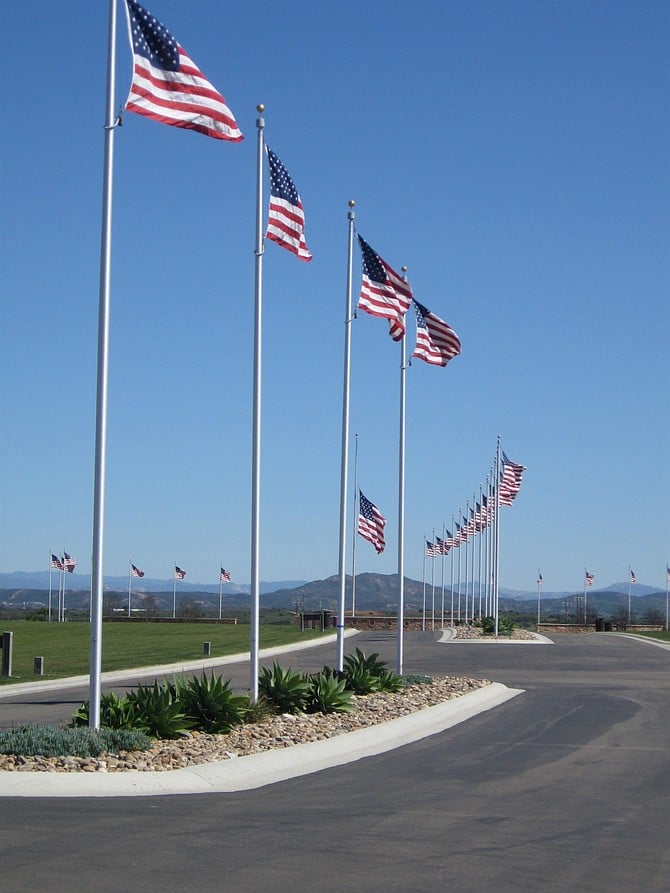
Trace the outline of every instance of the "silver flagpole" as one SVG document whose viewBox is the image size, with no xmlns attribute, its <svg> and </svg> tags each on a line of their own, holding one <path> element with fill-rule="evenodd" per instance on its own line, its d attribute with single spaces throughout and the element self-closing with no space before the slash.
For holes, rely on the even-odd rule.
<svg viewBox="0 0 670 893">
<path fill-rule="evenodd" d="M 350 199 L 348 215 L 348 240 L 347 273 L 345 295 L 345 335 L 344 356 L 341 457 L 339 553 L 338 567 L 339 579 L 339 595 L 337 625 L 337 670 L 343 671 L 346 586 L 346 554 L 347 508 L 348 459 L 349 439 L 351 342 L 353 243 L 355 214 L 353 209 L 356 202 Z"/>
<path fill-rule="evenodd" d="M 493 586 L 492 590 L 494 615 L 495 619 L 495 636 L 498 637 L 499 631 L 499 521 L 499 513 L 500 465 L 501 457 L 500 434 L 497 443 L 495 481 L 496 479 L 495 494 L 495 520 L 494 543 L 493 570 Z"/>
<path fill-rule="evenodd" d="M 434 631 L 435 627 L 435 530 L 433 527 L 433 540 L 432 569 L 432 577 L 431 581 L 432 593 L 432 601 L 431 624 L 431 630 Z"/>
<path fill-rule="evenodd" d="M 587 616 L 587 607 L 586 584 L 586 574 L 587 572 L 585 567 L 584 580 L 583 600 L 584 610 L 584 624 L 586 628 Z M 629 626 L 630 624 L 630 616 L 629 618 Z"/>
<path fill-rule="evenodd" d="M 480 483 L 480 514 L 478 523 L 479 529 L 479 545 L 478 568 L 478 589 L 479 611 L 479 618 L 481 622 L 482 616 L 482 568 L 484 531 L 483 527 L 484 521 L 483 514 L 484 510 L 483 497 L 483 485 Z"/>
<path fill-rule="evenodd" d="M 61 596 L 60 594 L 59 621 L 64 623 L 65 603 L 65 566 L 64 557 L 65 551 L 63 548 L 62 555 L 62 560 L 63 568 L 61 571 Z"/>
<path fill-rule="evenodd" d="M 398 504 L 398 629 L 397 652 L 397 673 L 402 676 L 404 657 L 404 526 L 405 504 L 405 420 L 406 412 L 405 408 L 406 388 L 406 332 L 400 342 L 400 414 L 399 437 L 399 481 Z M 401 269 L 405 280 L 407 267 L 403 265 Z"/>
<path fill-rule="evenodd" d="M 470 538 L 468 534 L 469 508 L 469 500 L 466 500 L 466 513 L 464 517 L 466 522 L 465 529 L 466 534 L 465 545 L 465 623 L 468 624 L 468 598 L 469 594 L 468 590 L 469 588 L 468 565 L 469 540 Z"/>
<path fill-rule="evenodd" d="M 223 619 L 222 618 L 222 590 L 223 582 L 221 578 L 221 574 L 220 572 L 219 587 L 219 620 Z"/>
<path fill-rule="evenodd" d="M 262 280 L 264 247 L 263 232 L 263 162 L 264 140 L 264 105 L 258 104 L 257 109 L 259 116 L 256 121 L 257 131 L 257 177 L 255 268 L 255 312 L 254 335 L 252 479 L 251 582 L 250 651 L 250 695 L 253 702 L 258 701 L 260 579 L 259 570 L 260 546 L 260 473 L 261 451 L 261 395 L 262 373 Z"/>
<path fill-rule="evenodd" d="M 172 618 L 176 620 L 176 588 L 177 574 L 176 567 L 177 567 L 176 563 L 173 563 L 173 611 Z"/>
<path fill-rule="evenodd" d="M 129 564 L 128 587 L 128 617 L 131 618 L 131 602 L 132 580 L 132 559 L 129 559 Z"/>
<path fill-rule="evenodd" d="M 461 563 L 462 545 L 463 545 L 460 534 L 461 532 L 461 526 L 459 522 L 458 546 L 459 550 L 458 555 L 458 570 L 457 574 L 458 578 L 457 582 L 458 592 L 457 620 L 459 625 L 461 621 Z M 459 514 L 460 522 L 462 522 L 462 507 L 459 507 Z"/>
<path fill-rule="evenodd" d="M 422 614 L 422 631 L 425 631 L 426 627 L 426 569 L 427 547 L 427 540 L 424 533 L 423 544 L 423 591 Z"/>
<path fill-rule="evenodd" d="M 442 557 L 441 580 L 441 629 L 444 629 L 445 615 L 445 574 L 446 552 L 445 553 L 446 546 L 446 522 L 443 522 L 443 531 L 441 553 Z"/>
<path fill-rule="evenodd" d="M 48 606 L 48 622 L 51 622 L 52 604 L 52 557 L 53 553 L 50 549 L 49 558 L 49 583 Z"/>
<path fill-rule="evenodd" d="M 110 0 L 109 12 L 104 158 L 98 322 L 98 347 L 93 521 L 91 607 L 89 679 L 89 727 L 96 729 L 100 726 L 100 694 L 102 650 L 103 570 L 104 510 L 106 461 L 107 413 L 111 259 L 113 162 L 114 135 L 118 122 L 115 111 L 116 0 Z"/>
<path fill-rule="evenodd" d="M 356 550 L 357 530 L 358 500 L 358 432 L 355 437 L 354 485 L 352 527 L 352 618 L 355 618 L 356 578 Z"/>
<path fill-rule="evenodd" d="M 632 580 L 631 569 L 629 565 L 628 572 L 628 624 L 630 627 L 631 623 L 632 612 L 631 609 L 631 600 Z"/>
<path fill-rule="evenodd" d="M 454 541 L 455 525 L 455 517 L 452 512 L 452 533 L 451 540 L 452 538 L 451 553 L 451 575 L 450 586 L 451 594 L 450 617 L 450 624 L 451 628 L 454 628 L 454 551 L 455 545 Z"/>
<path fill-rule="evenodd" d="M 541 620 L 541 572 L 542 571 L 538 570 L 537 586 L 538 598 L 537 616 L 537 620 L 538 632 Z"/>
<path fill-rule="evenodd" d="M 670 606 L 669 601 L 670 579 L 670 565 L 666 564 L 666 613 L 665 630 L 668 631 L 669 625 L 669 608 Z"/>
</svg>

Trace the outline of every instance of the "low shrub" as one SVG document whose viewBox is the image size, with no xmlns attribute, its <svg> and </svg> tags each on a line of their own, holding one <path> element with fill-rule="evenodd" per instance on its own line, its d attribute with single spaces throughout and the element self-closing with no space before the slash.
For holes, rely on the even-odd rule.
<svg viewBox="0 0 670 893">
<path fill-rule="evenodd" d="M 97 730 L 82 728 L 63 728 L 47 726 L 31 726 L 25 725 L 12 729 L 0 731 L 0 753 L 27 756 L 57 757 L 62 756 L 96 757 L 103 753 L 117 754 L 122 751 L 148 750 L 151 745 L 150 739 L 141 732 L 124 729 L 113 729 L 102 727 Z"/>
<path fill-rule="evenodd" d="M 409 687 L 413 685 L 430 685 L 434 684 L 434 679 L 432 676 L 424 674 L 406 674 L 401 677 L 405 687 Z"/>
</svg>

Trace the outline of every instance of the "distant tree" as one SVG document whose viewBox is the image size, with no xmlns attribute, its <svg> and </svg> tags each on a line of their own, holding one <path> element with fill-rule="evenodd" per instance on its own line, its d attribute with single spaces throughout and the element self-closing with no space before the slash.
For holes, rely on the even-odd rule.
<svg viewBox="0 0 670 893">
<path fill-rule="evenodd" d="M 619 630 L 625 630 L 628 626 L 628 609 L 622 606 L 615 610 L 612 615 L 612 621 L 615 623 Z"/>
<path fill-rule="evenodd" d="M 112 617 L 115 613 L 119 612 L 114 610 L 122 607 L 122 601 L 121 597 L 118 593 L 110 592 L 103 595 L 103 616 Z"/>
<path fill-rule="evenodd" d="M 665 614 L 659 608 L 648 608 L 643 615 L 644 622 L 648 624 L 659 625 L 664 625 L 665 621 Z"/>
<path fill-rule="evenodd" d="M 186 599 L 181 602 L 178 613 L 179 616 L 184 619 L 196 619 L 201 617 L 203 613 L 201 606 L 191 599 Z"/>
</svg>

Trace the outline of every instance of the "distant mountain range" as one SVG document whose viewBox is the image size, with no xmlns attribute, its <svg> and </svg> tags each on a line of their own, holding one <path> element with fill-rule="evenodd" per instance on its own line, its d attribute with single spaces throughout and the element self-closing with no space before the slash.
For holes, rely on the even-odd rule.
<svg viewBox="0 0 670 893">
<path fill-rule="evenodd" d="M 49 590 L 49 571 L 17 572 L 0 574 L 0 589 Z M 159 592 L 173 589 L 173 581 L 162 579 L 144 577 L 132 579 L 132 592 Z M 219 583 L 209 584 L 192 583 L 186 580 L 179 580 L 176 587 L 180 593 L 188 592 L 209 593 L 219 593 Z M 82 590 L 90 588 L 90 577 L 81 574 L 66 574 L 66 589 Z M 305 581 L 298 580 L 294 581 L 260 582 L 260 593 L 273 592 L 279 589 L 292 588 L 302 585 Z M 104 579 L 104 591 L 128 591 L 128 577 L 109 576 Z M 250 593 L 250 584 L 223 583 L 223 594 Z M 57 588 L 58 571 L 52 571 L 52 586 Z"/>
<path fill-rule="evenodd" d="M 265 582 L 261 584 L 261 607 L 267 609 L 288 609 L 305 611 L 328 610 L 336 613 L 339 603 L 339 577 L 334 575 L 325 579 L 308 582 L 301 581 Z M 395 574 L 388 575 L 365 573 L 356 576 L 356 611 L 394 612 L 397 608 L 398 578 Z M 48 601 L 48 572 L 24 573 L 18 572 L 13 574 L 0 574 L 0 603 L 9 606 L 44 604 Z M 132 595 L 134 604 L 150 599 L 157 611 L 171 610 L 173 602 L 173 581 L 144 579 L 133 579 Z M 177 605 L 211 610 L 218 607 L 219 584 L 204 585 L 178 581 L 176 593 Z M 587 603 L 601 614 L 609 616 L 628 604 L 628 583 L 619 583 L 600 589 L 587 589 Z M 501 611 L 533 614 L 537 606 L 537 593 L 501 588 L 499 594 Z M 630 594 L 636 605 L 636 613 L 650 609 L 665 610 L 665 593 L 653 587 L 635 583 Z M 82 609 L 89 605 L 89 578 L 83 575 L 67 574 L 66 579 L 66 598 L 68 607 Z M 542 612 L 560 612 L 578 604 L 584 593 L 573 591 L 564 592 L 541 592 Z M 250 588 L 248 584 L 223 584 L 224 605 L 226 609 L 248 611 L 250 607 Z M 424 602 L 424 583 L 405 577 L 405 608 L 409 613 L 422 611 Z M 105 580 L 105 598 L 115 598 L 121 606 L 125 604 L 128 590 L 128 577 L 110 577 Z M 346 588 L 347 612 L 351 609 L 352 592 L 351 577 L 347 575 Z M 430 611 L 433 603 L 433 585 L 426 584 L 425 599 Z M 435 588 L 435 604 L 441 608 L 442 591 L 440 586 Z M 55 573 L 52 580 L 54 598 L 58 583 Z M 452 598 L 447 585 L 445 592 L 448 607 Z M 479 586 L 476 582 L 473 588 L 477 596 Z"/>
</svg>

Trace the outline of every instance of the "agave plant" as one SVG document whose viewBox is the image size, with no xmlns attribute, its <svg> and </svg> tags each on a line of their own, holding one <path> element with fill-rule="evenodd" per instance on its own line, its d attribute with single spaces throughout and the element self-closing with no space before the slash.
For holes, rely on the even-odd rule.
<svg viewBox="0 0 670 893">
<path fill-rule="evenodd" d="M 326 670 L 312 676 L 309 682 L 309 692 L 306 705 L 307 712 L 312 713 L 320 712 L 325 714 L 334 713 L 350 712 L 355 709 L 352 699 L 353 693 L 346 688 L 345 678 L 340 679 L 333 673 Z"/>
<path fill-rule="evenodd" d="M 107 728 L 132 730 L 144 727 L 138 716 L 134 703 L 126 696 L 119 698 L 113 691 L 101 695 L 100 704 L 100 725 Z M 73 726 L 89 726 L 89 702 L 85 701 L 74 714 L 71 724 Z"/>
<path fill-rule="evenodd" d="M 388 669 L 383 669 L 377 677 L 378 690 L 384 692 L 396 693 L 402 691 L 405 687 L 405 683 L 402 676 Z"/>
<path fill-rule="evenodd" d="M 177 695 L 178 684 L 154 681 L 153 686 L 138 685 L 136 689 L 128 694 L 128 698 L 134 706 L 138 717 L 138 723 L 136 727 L 155 738 L 171 739 L 180 737 L 188 732 L 192 727 L 192 722 L 186 715 L 181 701 Z"/>
<path fill-rule="evenodd" d="M 380 678 L 386 670 L 386 662 L 379 659 L 378 653 L 374 653 L 368 656 L 357 647 L 354 652 L 344 657 L 344 673 L 347 687 L 357 694 L 366 694 L 380 690 Z"/>
<path fill-rule="evenodd" d="M 231 682 L 213 674 L 209 678 L 204 671 L 200 678 L 194 677 L 183 685 L 179 684 L 176 687 L 185 713 L 193 728 L 212 734 L 228 733 L 234 726 L 244 723 L 250 699 L 245 695 L 237 695 L 232 692 L 230 686 Z"/>
<path fill-rule="evenodd" d="M 276 706 L 278 711 L 282 713 L 298 713 L 304 711 L 309 691 L 309 683 L 302 674 L 289 668 L 284 669 L 275 661 L 272 668 L 262 667 L 259 677 L 259 689 L 266 699 Z"/>
</svg>

